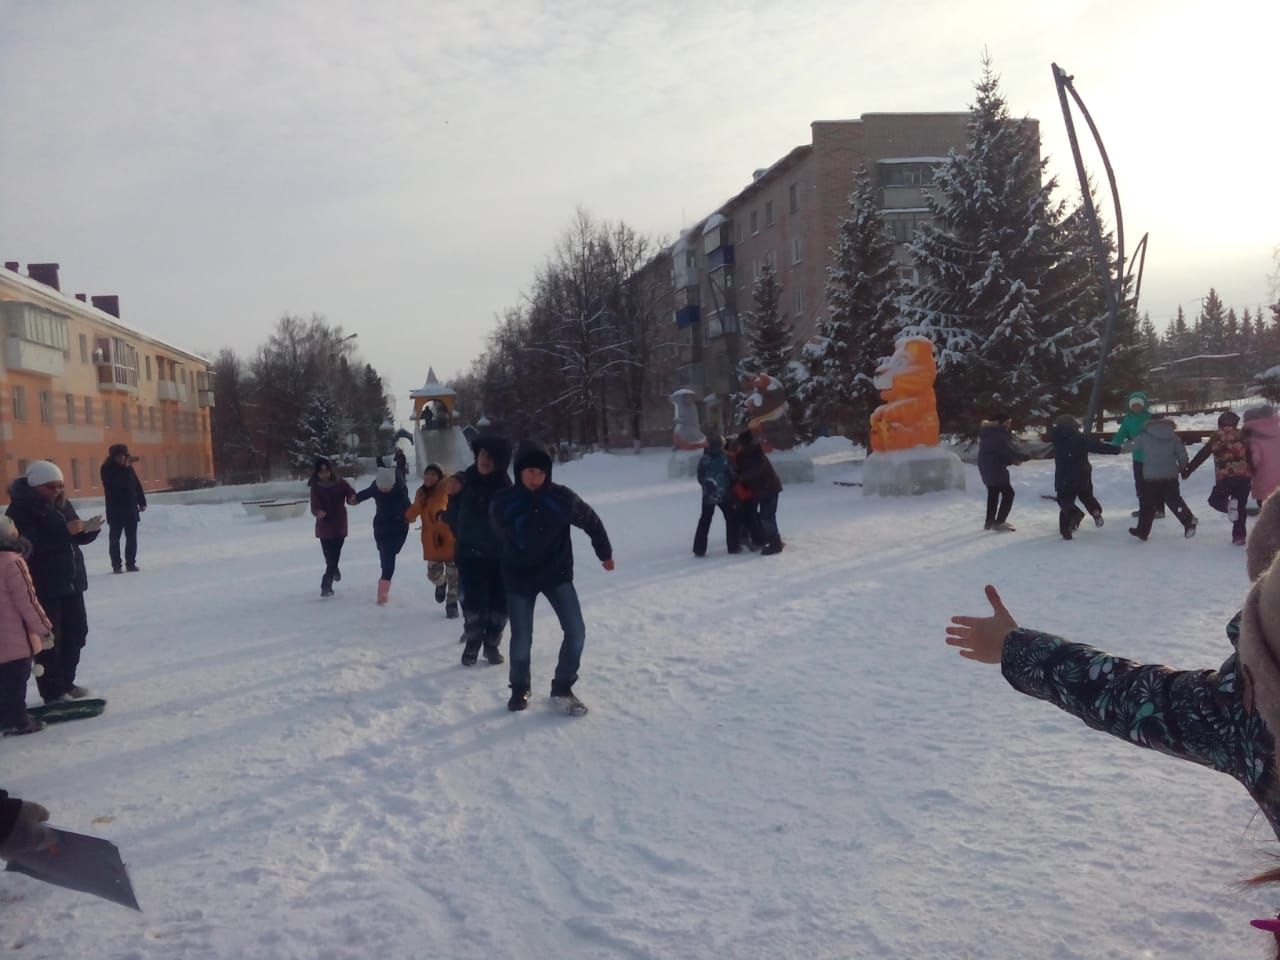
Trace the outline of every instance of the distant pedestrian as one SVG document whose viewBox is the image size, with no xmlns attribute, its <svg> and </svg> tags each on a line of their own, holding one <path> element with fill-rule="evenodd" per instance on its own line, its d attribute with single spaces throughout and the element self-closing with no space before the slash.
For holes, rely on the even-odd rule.
<svg viewBox="0 0 1280 960">
<path fill-rule="evenodd" d="M 409 527 L 405 514 L 409 507 L 409 499 L 406 485 L 400 478 L 397 467 L 379 465 L 374 483 L 356 494 L 355 501 L 359 503 L 370 498 L 374 499 L 376 508 L 373 523 L 373 531 L 380 561 L 380 577 L 377 593 L 377 605 L 385 605 L 388 601 L 390 588 L 396 565 L 396 558 L 406 541 Z"/>
<path fill-rule="evenodd" d="M 355 491 L 347 481 L 339 477 L 331 460 L 324 457 L 316 458 L 313 472 L 308 481 L 311 513 L 315 518 L 315 536 L 320 542 L 326 566 L 321 581 L 321 597 L 333 596 L 333 584 L 342 580 L 339 565 L 344 542 L 349 533 L 347 507 L 355 502 Z"/>
<path fill-rule="evenodd" d="M 113 573 L 138 572 L 137 559 L 137 532 L 141 514 L 147 507 L 144 489 L 132 465 L 138 458 L 131 456 L 125 444 L 114 444 L 109 449 L 109 456 L 101 465 L 100 474 L 105 500 L 106 521 L 109 528 L 109 552 Z M 123 534 L 125 542 L 123 565 L 119 543 Z"/>
<path fill-rule="evenodd" d="M 1021 463 L 1026 459 L 1015 447 L 1011 429 L 1013 420 L 1005 411 L 998 411 L 980 425 L 978 455 L 977 462 L 981 478 L 987 490 L 987 502 L 984 529 L 1011 533 L 1015 528 L 1007 522 L 1014 498 L 1014 491 L 1010 481 L 1009 466 Z"/>
</svg>

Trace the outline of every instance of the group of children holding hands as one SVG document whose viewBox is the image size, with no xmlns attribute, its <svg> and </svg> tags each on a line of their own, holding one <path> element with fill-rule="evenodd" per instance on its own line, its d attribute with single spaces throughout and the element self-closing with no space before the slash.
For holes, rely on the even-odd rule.
<svg viewBox="0 0 1280 960">
<path fill-rule="evenodd" d="M 551 691 L 552 704 L 572 716 L 586 713 L 586 705 L 573 693 L 585 640 L 585 627 L 574 583 L 570 526 L 585 530 L 605 570 L 613 571 L 612 547 L 601 520 L 573 490 L 551 481 L 552 458 L 536 440 L 522 443 L 514 458 L 515 485 L 509 476 L 510 443 L 498 436 L 479 436 L 472 444 L 474 463 L 448 479 L 439 465 L 431 464 L 424 469 L 422 484 L 411 502 L 403 470 L 379 465 L 373 484 L 358 493 L 337 475 L 331 460 L 318 458 L 311 479 L 311 507 L 326 564 L 321 583 L 321 596 L 333 596 L 333 584 L 341 579 L 338 563 L 347 530 L 347 508 L 368 499 L 375 500 L 374 536 L 382 565 L 376 602 L 387 603 L 397 555 L 404 544 L 411 521 L 421 520 L 423 554 L 437 602 L 445 604 L 446 618 L 458 618 L 460 598 L 463 623 L 461 664 L 473 667 L 482 652 L 490 665 L 507 662 L 500 650 L 503 631 L 510 625 L 509 710 L 525 710 L 530 697 L 533 612 L 538 594 L 545 596 L 557 614 L 564 634 Z"/>
<path fill-rule="evenodd" d="M 1247 504 L 1250 495 L 1260 503 L 1280 486 L 1280 415 L 1267 403 L 1246 409 L 1243 420 L 1230 410 L 1218 417 L 1218 428 L 1191 459 L 1170 418 L 1150 414 L 1145 394 L 1137 391 L 1129 397 L 1129 409 L 1111 442 L 1085 435 L 1075 417 L 1063 414 L 1054 420 L 1049 435 L 1055 458 L 1055 496 L 1059 506 L 1059 534 L 1070 541 L 1086 514 L 1100 527 L 1103 523 L 1102 508 L 1093 491 L 1089 453 L 1112 455 L 1132 451 L 1134 480 L 1139 503 L 1138 522 L 1128 532 L 1141 541 L 1148 540 L 1154 521 L 1165 516 L 1166 507 L 1182 523 L 1185 537 L 1194 537 L 1199 523 L 1181 495 L 1179 480 L 1187 478 L 1212 455 L 1216 479 L 1208 503 L 1231 519 L 1233 544 L 1245 545 Z M 1015 445 L 1008 414 L 1001 412 L 984 421 L 979 432 L 978 467 L 988 494 L 984 530 L 1013 531 L 1008 518 L 1014 495 L 1007 468 L 1028 459 Z"/>
</svg>

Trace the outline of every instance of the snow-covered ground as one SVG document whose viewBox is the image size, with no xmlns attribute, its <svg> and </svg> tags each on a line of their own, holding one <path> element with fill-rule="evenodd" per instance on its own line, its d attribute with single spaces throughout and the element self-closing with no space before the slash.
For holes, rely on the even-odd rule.
<svg viewBox="0 0 1280 960">
<path fill-rule="evenodd" d="M 617 572 L 604 573 L 579 535 L 577 577 L 589 631 L 579 690 L 592 712 L 580 720 L 552 714 L 537 697 L 528 714 L 508 714 L 505 667 L 459 666 L 458 626 L 432 601 L 414 534 L 402 556 L 389 607 L 377 608 L 369 506 L 356 507 L 336 599 L 319 599 L 321 560 L 309 518 L 272 524 L 245 516 L 238 505 L 153 506 L 143 518 L 140 575 L 110 576 L 104 541 L 89 549 L 91 633 L 81 680 L 112 701 L 105 716 L 0 742 L 0 785 L 51 808 L 55 824 L 112 838 L 128 861 L 143 914 L 10 875 L 0 876 L 0 951 L 27 958 L 655 958 L 1090 958 L 1263 956 L 1266 939 L 1247 920 L 1275 913 L 1279 896 L 1232 886 L 1271 863 L 1274 841 L 1242 788 L 1223 775 L 1121 743 L 1009 688 L 996 669 L 961 660 L 942 638 L 950 614 L 984 612 L 983 583 L 996 583 L 1018 620 L 1134 657 L 1189 667 L 1216 667 L 1229 651 L 1222 629 L 1245 593 L 1244 552 L 1230 545 L 1227 520 L 1205 506 L 1211 464 L 1183 486 L 1202 528 L 1190 542 L 1169 519 L 1143 545 L 1125 533 L 1134 500 L 1127 457 L 1093 458 L 1108 525 L 1058 540 L 1050 461 L 1015 469 L 1014 535 L 982 532 L 983 490 L 971 466 L 968 492 L 880 501 L 831 480 L 856 480 L 859 466 L 837 459 L 781 496 L 782 556 L 726 556 L 718 520 L 707 559 L 689 553 L 700 493 L 692 480 L 667 480 L 665 454 L 593 456 L 555 471 L 598 509 L 616 546 Z M 540 603 L 535 634 L 535 692 L 545 697 L 559 641 L 553 614 Z"/>
</svg>

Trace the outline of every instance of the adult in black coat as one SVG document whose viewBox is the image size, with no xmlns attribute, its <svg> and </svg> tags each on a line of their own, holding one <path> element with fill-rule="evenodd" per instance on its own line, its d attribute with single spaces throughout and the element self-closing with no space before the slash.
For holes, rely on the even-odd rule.
<svg viewBox="0 0 1280 960">
<path fill-rule="evenodd" d="M 9 487 L 10 502 L 6 513 L 33 547 L 27 563 L 38 598 L 54 628 L 55 645 L 52 650 L 43 651 L 34 658 L 43 670 L 36 683 L 45 703 L 62 699 L 83 688 L 74 688 L 74 675 L 80 652 L 73 639 L 87 635 L 83 600 L 77 587 L 77 568 L 74 538 L 85 532 L 85 522 L 67 519 L 57 504 L 65 489 L 60 468 L 48 461 L 34 461 L 25 474 Z M 72 681 L 67 681 L 63 664 L 70 664 Z"/>
<path fill-rule="evenodd" d="M 455 535 L 455 562 L 458 568 L 464 629 L 461 638 L 465 645 L 461 660 L 465 666 L 475 665 L 482 646 L 486 658 L 492 665 L 506 662 L 499 648 L 508 618 L 505 588 L 500 563 L 504 545 L 490 523 L 490 507 L 496 493 L 512 485 L 507 472 L 511 454 L 511 444 L 503 438 L 482 434 L 471 443 L 476 461 L 453 480 L 461 486 L 449 498 L 444 519 Z"/>
<path fill-rule="evenodd" d="M 1009 466 L 1023 462 L 1026 458 L 1016 450 L 1011 432 L 1011 417 L 1006 413 L 1000 412 L 983 422 L 980 429 L 977 463 L 981 478 L 988 491 L 984 530 L 1013 530 L 1007 521 L 1014 498 L 1014 492 L 1010 481 Z"/>
<path fill-rule="evenodd" d="M 1093 493 L 1091 465 L 1088 458 L 1089 453 L 1116 455 L 1122 452 L 1121 447 L 1081 434 L 1079 422 L 1071 415 L 1061 415 L 1054 421 L 1050 434 L 1055 454 L 1055 491 L 1060 509 L 1059 525 L 1062 538 L 1069 541 L 1085 515 L 1074 503 L 1078 499 L 1099 526 L 1103 525 L 1102 508 Z"/>
<path fill-rule="evenodd" d="M 109 551 L 113 573 L 137 572 L 137 531 L 140 515 L 147 508 L 143 487 L 131 464 L 136 458 L 130 457 L 126 444 L 114 444 L 109 449 L 109 455 L 102 465 L 100 471 L 106 506 L 106 520 L 109 527 Z M 120 548 L 120 539 L 123 534 L 125 541 L 123 568 Z"/>
<path fill-rule="evenodd" d="M 64 495 L 54 501 L 71 531 L 79 526 L 79 532 L 72 532 L 71 542 L 75 565 L 75 592 L 64 601 L 62 634 L 57 636 L 55 649 L 59 652 L 59 662 L 66 691 L 73 699 L 88 695 L 88 690 L 75 683 L 82 651 L 87 641 L 88 628 L 87 613 L 83 594 L 88 588 L 87 570 L 81 546 L 93 543 L 98 537 L 103 521 L 101 515 L 82 522 L 72 502 Z"/>
<path fill-rule="evenodd" d="M 736 465 L 738 479 L 750 489 L 758 505 L 759 524 L 765 540 L 761 555 L 778 554 L 784 547 L 777 525 L 776 516 L 779 495 L 783 488 L 780 479 L 752 430 L 748 429 L 739 433 L 739 449 Z"/>
</svg>

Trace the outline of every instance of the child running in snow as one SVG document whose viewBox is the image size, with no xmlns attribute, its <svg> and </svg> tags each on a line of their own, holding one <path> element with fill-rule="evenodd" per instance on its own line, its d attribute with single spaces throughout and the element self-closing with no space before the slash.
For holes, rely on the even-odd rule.
<svg viewBox="0 0 1280 960">
<path fill-rule="evenodd" d="M 1096 526 L 1101 527 L 1103 523 L 1102 509 L 1093 492 L 1091 465 L 1088 458 L 1089 452 L 1116 455 L 1122 452 L 1120 447 L 1081 434 L 1079 422 L 1072 416 L 1064 414 L 1055 419 L 1050 436 L 1055 450 L 1055 494 L 1060 507 L 1059 528 L 1062 539 L 1071 541 L 1085 514 L 1075 504 L 1077 498 L 1093 518 Z"/>
<path fill-rule="evenodd" d="M 409 528 L 406 513 L 409 507 L 409 499 L 406 484 L 399 479 L 397 469 L 393 466 L 382 466 L 380 460 L 374 483 L 355 495 L 355 502 L 359 503 L 371 498 L 375 499 L 375 515 L 373 521 L 373 532 L 380 560 L 381 572 L 377 594 L 377 605 L 384 605 L 388 602 L 391 583 L 395 571 L 396 559 L 405 542 Z"/>
<path fill-rule="evenodd" d="M 1233 544 L 1243 546 L 1246 542 L 1246 526 L 1247 506 L 1251 485 L 1251 477 L 1245 444 L 1238 428 L 1239 418 L 1234 412 L 1226 411 L 1218 417 L 1218 430 L 1211 435 L 1195 456 L 1183 469 L 1181 475 L 1186 480 L 1211 454 L 1214 460 L 1215 482 L 1208 501 L 1211 507 L 1227 514 L 1232 523 Z"/>
<path fill-rule="evenodd" d="M 1010 480 L 1009 467 L 1023 462 L 1027 458 L 1020 454 L 1015 447 L 1011 430 L 1012 418 L 1001 410 L 982 423 L 980 430 L 977 462 L 981 478 L 987 489 L 987 503 L 984 529 L 1011 533 L 1015 528 L 1007 522 L 1014 498 L 1014 492 Z"/>
<path fill-rule="evenodd" d="M 423 474 L 423 483 L 405 514 L 406 519 L 411 522 L 421 518 L 421 536 L 424 559 L 428 562 L 427 578 L 435 587 L 435 601 L 446 605 L 446 618 L 453 619 L 458 618 L 458 570 L 454 561 L 455 547 L 453 532 L 443 520 L 448 498 L 442 467 L 433 463 L 426 467 Z"/>
<path fill-rule="evenodd" d="M 9 517 L 0 517 L 0 735 L 19 735 L 37 732 L 45 727 L 45 723 L 30 716 L 26 709 L 26 690 L 35 655 L 53 647 L 53 627 L 38 600 L 25 559 L 30 547 Z"/>
<path fill-rule="evenodd" d="M 1134 442 L 1142 433 L 1151 417 L 1146 393 L 1142 391 L 1134 391 L 1127 399 L 1127 411 L 1120 424 L 1112 441 L 1116 445 L 1132 451 L 1132 467 L 1135 490 L 1140 509 L 1144 494 L 1145 452 L 1136 446 L 1128 447 L 1124 445 Z M 1165 516 L 1164 505 L 1160 504 L 1156 513 L 1156 518 L 1161 520 Z"/>
<path fill-rule="evenodd" d="M 735 478 L 734 468 L 725 452 L 722 439 L 717 435 L 712 434 L 707 437 L 707 445 L 697 464 L 697 478 L 702 490 L 702 507 L 694 538 L 693 552 L 696 557 L 705 557 L 710 523 L 718 507 L 725 520 L 728 553 L 735 554 L 740 553 L 739 530 L 735 514 L 732 488 Z"/>
<path fill-rule="evenodd" d="M 1184 536 L 1190 538 L 1196 534 L 1197 522 L 1181 495 L 1178 476 L 1189 460 L 1185 446 L 1177 434 L 1172 420 L 1158 416 L 1150 419 L 1143 431 L 1133 442 L 1135 456 L 1141 451 L 1143 465 L 1142 496 L 1140 500 L 1138 527 L 1129 528 L 1129 533 L 1144 542 L 1148 539 L 1157 511 L 1167 505 L 1184 526 Z"/>
<path fill-rule="evenodd" d="M 522 443 L 515 457 L 514 470 L 518 483 L 496 494 L 491 509 L 492 524 L 502 544 L 502 569 L 511 624 L 509 710 L 518 711 L 527 708 L 531 682 L 531 652 L 534 606 L 538 594 L 546 596 L 558 618 L 564 634 L 551 690 L 552 702 L 571 715 L 582 715 L 587 709 L 573 693 L 585 640 L 585 627 L 573 579 L 573 558 L 570 526 L 586 530 L 596 554 L 606 571 L 614 570 L 611 545 L 601 520 L 573 490 L 552 482 L 552 459 L 542 445 L 530 440 Z"/>
<path fill-rule="evenodd" d="M 1252 583 L 1243 608 L 1226 627 L 1233 651 L 1217 670 L 1180 670 L 1118 658 L 1089 646 L 1019 626 L 992 585 L 984 588 L 993 612 L 989 617 L 954 616 L 946 629 L 946 642 L 967 659 L 1000 666 L 1005 679 L 1017 691 L 1052 703 L 1092 727 L 1129 742 L 1225 772 L 1242 783 L 1280 839 L 1280 782 L 1277 778 L 1276 738 L 1280 733 L 1280 561 L 1280 497 L 1268 499 L 1247 543 L 1248 574 Z M 1252 882 L 1280 881 L 1280 871 L 1273 871 Z M 1277 921 L 1254 921 L 1272 931 L 1280 930 Z"/>
<path fill-rule="evenodd" d="M 502 544 L 490 520 L 490 508 L 495 495 L 512 484 L 507 472 L 510 458 L 510 443 L 502 437 L 483 435 L 471 442 L 475 463 L 449 481 L 458 488 L 450 492 L 445 517 L 455 537 L 455 561 L 458 569 L 464 627 L 461 641 L 465 644 L 460 663 L 465 666 L 475 666 L 482 647 L 487 662 L 496 666 L 506 661 L 500 650 L 501 637 L 507 624 L 506 592 L 501 567 Z"/>
<path fill-rule="evenodd" d="M 311 512 L 315 518 L 315 536 L 320 542 L 325 561 L 325 569 L 321 583 L 321 597 L 333 597 L 333 584 L 341 579 L 339 563 L 343 546 L 348 535 L 347 505 L 355 503 L 356 493 L 348 482 L 338 477 L 331 460 L 321 457 L 316 459 L 313 472 L 308 481 Z"/>
</svg>

